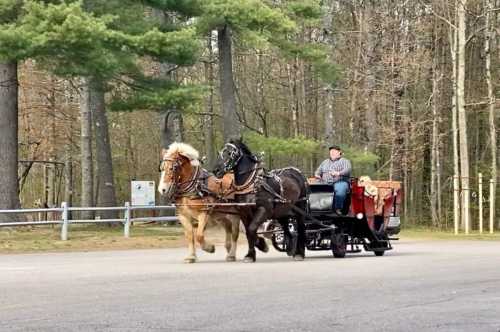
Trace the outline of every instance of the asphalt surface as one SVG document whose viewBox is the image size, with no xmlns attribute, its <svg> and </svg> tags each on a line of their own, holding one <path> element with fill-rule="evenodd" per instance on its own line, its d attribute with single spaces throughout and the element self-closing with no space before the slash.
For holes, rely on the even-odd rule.
<svg viewBox="0 0 500 332">
<path fill-rule="evenodd" d="M 199 262 L 189 265 L 182 262 L 186 250 L 182 249 L 0 255 L 0 331 L 7 331 L 493 331 L 500 332 L 500 242 L 402 241 L 394 244 L 395 249 L 381 258 L 369 253 L 353 254 L 343 259 L 333 259 L 329 252 L 309 252 L 306 261 L 296 262 L 279 253 L 258 254 L 258 263 L 225 262 L 223 248 L 219 245 L 215 254 L 199 254 Z M 237 255 L 241 259 L 246 248 L 242 246 Z"/>
</svg>

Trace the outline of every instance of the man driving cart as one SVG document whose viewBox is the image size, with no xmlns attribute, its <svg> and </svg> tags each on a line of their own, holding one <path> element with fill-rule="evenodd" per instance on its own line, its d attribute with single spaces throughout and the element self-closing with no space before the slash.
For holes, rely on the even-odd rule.
<svg viewBox="0 0 500 332">
<path fill-rule="evenodd" d="M 335 200 L 334 204 L 335 212 L 339 215 L 341 215 L 345 200 L 349 191 L 351 173 L 352 169 L 351 162 L 347 159 L 343 157 L 342 149 L 336 145 L 329 146 L 329 158 L 323 161 L 319 166 L 315 173 L 315 177 L 322 182 L 333 185 L 335 196 Z"/>
</svg>

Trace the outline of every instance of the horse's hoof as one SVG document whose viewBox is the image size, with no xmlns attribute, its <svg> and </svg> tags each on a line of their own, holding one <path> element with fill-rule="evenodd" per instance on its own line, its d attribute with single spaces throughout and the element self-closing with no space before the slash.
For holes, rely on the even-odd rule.
<svg viewBox="0 0 500 332">
<path fill-rule="evenodd" d="M 246 256 L 243 261 L 246 263 L 254 263 L 256 261 L 255 258 Z"/>
<path fill-rule="evenodd" d="M 295 255 L 294 258 L 295 261 L 302 261 L 304 260 L 304 256 L 300 255 Z"/>
<path fill-rule="evenodd" d="M 194 257 L 187 257 L 185 258 L 184 259 L 184 263 L 185 263 L 189 264 L 194 263 L 196 262 L 196 258 Z"/>
<path fill-rule="evenodd" d="M 215 251 L 215 246 L 213 245 L 206 245 L 208 246 L 204 246 L 203 249 L 205 251 L 209 253 L 214 253 Z"/>
<path fill-rule="evenodd" d="M 227 262 L 232 262 L 236 261 L 236 257 L 234 256 L 227 256 L 226 259 Z"/>
<path fill-rule="evenodd" d="M 256 245 L 257 248 L 261 251 L 265 253 L 267 253 L 269 250 L 269 248 L 264 238 L 258 238 Z"/>
</svg>

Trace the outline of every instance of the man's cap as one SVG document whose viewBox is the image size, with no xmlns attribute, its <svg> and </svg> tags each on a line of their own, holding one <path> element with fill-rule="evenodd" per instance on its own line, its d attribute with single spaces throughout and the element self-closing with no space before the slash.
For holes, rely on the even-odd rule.
<svg viewBox="0 0 500 332">
<path fill-rule="evenodd" d="M 334 150 L 342 151 L 341 147 L 337 145 L 330 145 L 329 148 L 329 150 L 336 149 Z"/>
</svg>

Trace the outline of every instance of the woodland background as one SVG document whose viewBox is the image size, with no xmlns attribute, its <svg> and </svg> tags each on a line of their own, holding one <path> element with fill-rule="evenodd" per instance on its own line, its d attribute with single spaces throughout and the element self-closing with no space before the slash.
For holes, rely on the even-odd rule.
<svg viewBox="0 0 500 332">
<path fill-rule="evenodd" d="M 131 179 L 158 181 L 160 150 L 176 139 L 188 142 L 208 158 L 204 166 L 212 168 L 216 152 L 226 139 L 242 135 L 254 151 L 263 151 L 266 167 L 298 166 L 308 176 L 327 155 L 327 144 L 340 144 L 354 164 L 354 174 L 402 181 L 405 190 L 404 223 L 449 228 L 455 217 L 477 229 L 478 212 L 477 173 L 484 174 L 486 204 L 490 204 L 488 180 L 497 178 L 497 131 L 500 83 L 500 0 L 182 0 L 38 1 L 0 0 L 0 187 L 0 208 L 59 205 L 64 200 L 76 205 L 115 206 L 129 200 Z"/>
</svg>

